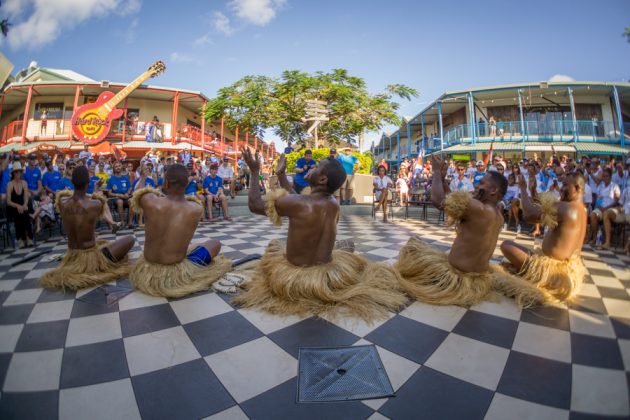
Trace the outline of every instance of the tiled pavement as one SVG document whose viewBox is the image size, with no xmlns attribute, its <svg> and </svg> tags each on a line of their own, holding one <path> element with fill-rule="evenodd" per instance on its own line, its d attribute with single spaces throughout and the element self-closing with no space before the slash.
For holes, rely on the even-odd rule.
<svg viewBox="0 0 630 420">
<path fill-rule="evenodd" d="M 280 317 L 232 307 L 227 296 L 208 292 L 177 300 L 155 298 L 134 292 L 108 307 L 77 300 L 89 291 L 65 294 L 37 287 L 38 276 L 55 264 L 45 263 L 40 258 L 12 267 L 24 251 L 0 257 L 0 419 L 132 419 L 267 418 L 420 419 L 601 418 L 605 416 L 629 417 L 630 347 L 630 283 L 629 258 L 610 252 L 595 252 L 585 249 L 583 253 L 589 274 L 577 303 L 522 311 L 506 298 L 469 308 L 441 307 L 415 303 L 384 321 L 371 325 L 351 318 L 330 322 L 316 318 Z M 298 347 L 366 344 L 375 343 L 396 393 L 396 398 L 358 402 L 295 404 Z M 360 216 L 345 216 L 339 223 L 339 239 L 354 238 L 358 250 L 373 260 L 391 260 L 412 233 L 447 247 L 455 232 L 434 223 L 398 221 L 385 225 Z M 277 229 L 260 217 L 238 217 L 234 222 L 200 226 L 195 238 L 213 237 L 223 241 L 223 254 L 235 258 L 261 251 L 271 238 L 284 238 L 287 228 Z M 63 252 L 65 243 L 41 243 L 38 249 Z M 138 256 L 144 237 L 142 231 L 135 231 L 138 242 L 131 256 Z M 514 233 L 505 233 L 501 239 L 514 238 Z"/>
</svg>

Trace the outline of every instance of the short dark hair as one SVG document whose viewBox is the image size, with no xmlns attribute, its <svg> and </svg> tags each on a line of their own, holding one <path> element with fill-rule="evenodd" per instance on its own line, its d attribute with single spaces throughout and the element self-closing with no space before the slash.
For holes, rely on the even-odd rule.
<svg viewBox="0 0 630 420">
<path fill-rule="evenodd" d="M 611 177 L 613 172 L 611 168 L 607 167 L 603 169 L 604 174 L 605 173 L 608 173 Z"/>
<path fill-rule="evenodd" d="M 304 154 L 306 155 L 307 154 L 312 154 L 312 151 L 309 149 L 307 149 Z"/>
<path fill-rule="evenodd" d="M 498 172 L 491 171 L 486 174 L 490 177 L 490 180 L 493 184 L 495 186 L 498 188 L 501 196 L 501 198 L 505 195 L 507 191 L 508 183 L 506 179 L 503 175 L 498 173 Z"/>
<path fill-rule="evenodd" d="M 585 189 L 585 184 L 586 182 L 583 173 L 576 171 L 575 172 L 571 172 L 567 174 L 566 173 L 565 179 L 569 177 L 571 177 L 574 179 L 580 190 L 580 191 L 584 191 Z"/>
<path fill-rule="evenodd" d="M 72 172 L 72 183 L 76 191 L 77 190 L 82 190 L 86 189 L 89 184 L 89 174 L 88 170 L 86 166 L 79 166 Z"/>
<path fill-rule="evenodd" d="M 330 194 L 332 194 L 340 188 L 346 180 L 347 175 L 340 162 L 335 159 L 326 158 L 321 161 L 324 163 L 322 173 L 327 176 L 328 180 L 327 185 L 327 189 Z"/>
<path fill-rule="evenodd" d="M 168 182 L 169 186 L 181 189 L 185 189 L 188 184 L 188 171 L 184 165 L 178 164 L 174 164 L 169 166 L 165 173 L 165 180 Z"/>
</svg>

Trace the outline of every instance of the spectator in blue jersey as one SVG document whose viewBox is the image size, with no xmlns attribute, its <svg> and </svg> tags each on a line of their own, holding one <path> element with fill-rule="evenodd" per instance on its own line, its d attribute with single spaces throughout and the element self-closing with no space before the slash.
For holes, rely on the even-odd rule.
<svg viewBox="0 0 630 420">
<path fill-rule="evenodd" d="M 74 186 L 72 182 L 72 174 L 76 165 L 73 160 L 69 160 L 65 166 L 60 165 L 60 170 L 64 170 L 63 174 L 64 176 L 60 179 L 59 183 L 59 187 L 58 191 L 63 190 L 74 190 Z"/>
<path fill-rule="evenodd" d="M 478 160 L 476 164 L 476 168 L 477 168 L 476 172 L 472 175 L 473 186 L 476 186 L 486 174 L 484 162 L 482 160 Z"/>
<path fill-rule="evenodd" d="M 303 189 L 310 185 L 304 178 L 306 174 L 317 165 L 316 161 L 312 159 L 312 150 L 305 150 L 304 157 L 297 159 L 295 166 L 295 170 L 296 174 L 294 178 L 294 188 L 297 194 L 301 193 Z"/>
<path fill-rule="evenodd" d="M 42 185 L 48 194 L 52 196 L 60 189 L 60 181 L 62 177 L 61 173 L 55 170 L 52 160 L 48 160 L 46 163 L 46 167 L 47 171 L 44 174 L 42 180 Z"/>
<path fill-rule="evenodd" d="M 350 154 L 351 148 L 348 147 L 341 149 L 341 154 L 336 158 L 342 165 L 347 176 L 346 180 L 339 190 L 340 202 L 341 205 L 347 205 L 351 204 L 353 193 L 355 171 L 359 168 L 360 165 L 357 157 Z"/>
<path fill-rule="evenodd" d="M 113 166 L 113 174 L 107 182 L 106 188 L 109 199 L 115 203 L 121 222 L 124 212 L 124 208 L 128 208 L 128 228 L 133 228 L 133 210 L 130 203 L 131 191 L 132 186 L 129 177 L 122 175 L 122 164 L 119 162 L 115 162 Z"/>
<path fill-rule="evenodd" d="M 96 166 L 94 162 L 88 166 L 89 182 L 87 192 L 88 194 L 92 194 L 99 191 L 102 184 L 101 178 L 95 175 Z"/>
<path fill-rule="evenodd" d="M 194 171 L 193 163 L 189 163 L 186 165 L 189 172 L 189 182 L 184 192 L 185 196 L 197 196 L 199 178 L 196 171 Z"/>
<path fill-rule="evenodd" d="M 140 165 L 139 170 L 139 175 L 137 179 L 133 183 L 133 188 L 132 186 L 133 191 L 143 188 L 147 187 L 151 187 L 155 188 L 156 184 L 151 175 L 151 168 L 152 164 L 146 163 Z"/>
<path fill-rule="evenodd" d="M 206 195 L 206 204 L 208 215 L 208 221 L 213 222 L 213 214 L 212 210 L 213 206 L 221 203 L 225 220 L 230 220 L 228 208 L 228 200 L 223 190 L 223 179 L 217 175 L 218 171 L 218 164 L 212 164 L 209 169 L 211 173 L 204 179 L 203 184 L 204 191 Z"/>
<path fill-rule="evenodd" d="M 39 199 L 39 192 L 42 188 L 42 173 L 39 167 L 37 167 L 37 160 L 35 154 L 30 154 L 28 160 L 28 164 L 23 174 L 23 178 L 27 183 L 30 192 L 33 199 Z"/>
<path fill-rule="evenodd" d="M 6 202 L 6 196 L 7 186 L 11 178 L 11 170 L 9 166 L 12 154 L 8 153 L 3 155 L 0 159 L 0 172 L 1 176 L 0 187 L 0 198 L 3 203 Z"/>
</svg>

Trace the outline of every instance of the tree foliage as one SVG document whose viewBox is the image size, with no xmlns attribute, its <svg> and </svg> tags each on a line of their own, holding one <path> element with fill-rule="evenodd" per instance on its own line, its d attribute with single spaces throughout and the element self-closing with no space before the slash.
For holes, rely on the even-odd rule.
<svg viewBox="0 0 630 420">
<path fill-rule="evenodd" d="M 358 152 L 351 152 L 351 154 L 357 157 L 359 161 L 359 168 L 356 173 L 363 174 L 370 174 L 372 166 L 372 155 L 370 151 L 367 151 L 362 153 Z M 295 173 L 295 165 L 298 159 L 304 156 L 305 148 L 299 151 L 290 153 L 285 155 L 286 160 L 287 173 Z M 318 162 L 323 159 L 327 158 L 330 154 L 330 148 L 321 148 L 319 149 L 312 150 L 312 156 L 314 160 Z"/>
<path fill-rule="evenodd" d="M 630 43 L 630 26 L 627 26 L 624 31 L 623 36 L 625 36 L 626 37 L 628 42 Z"/>
<path fill-rule="evenodd" d="M 204 114 L 207 121 L 215 121 L 224 117 L 228 127 L 233 129 L 238 125 L 240 129 L 247 129 L 251 132 L 261 136 L 265 129 L 271 129 L 287 144 L 297 143 L 304 144 L 309 137 L 307 130 L 312 122 L 305 121 L 309 100 L 319 100 L 325 102 L 329 120 L 322 123 L 318 128 L 319 138 L 333 144 L 338 144 L 341 140 L 353 143 L 362 132 L 379 130 L 386 124 L 400 125 L 400 119 L 396 113 L 400 105 L 392 99 L 395 97 L 410 100 L 419 94 L 415 89 L 399 84 L 388 85 L 382 93 L 370 94 L 363 79 L 349 74 L 346 69 L 334 69 L 329 73 L 319 72 L 311 74 L 295 70 L 284 71 L 279 78 L 271 78 L 264 76 L 246 76 L 230 86 L 220 89 L 217 96 L 207 103 Z"/>
</svg>

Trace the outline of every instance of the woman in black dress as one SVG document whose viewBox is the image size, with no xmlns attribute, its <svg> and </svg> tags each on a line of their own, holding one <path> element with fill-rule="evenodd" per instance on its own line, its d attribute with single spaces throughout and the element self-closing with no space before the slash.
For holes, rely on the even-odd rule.
<svg viewBox="0 0 630 420">
<path fill-rule="evenodd" d="M 32 246 L 33 242 L 33 235 L 31 221 L 29 214 L 29 192 L 26 181 L 22 180 L 22 176 L 23 168 L 19 162 L 14 162 L 11 174 L 11 180 L 7 186 L 7 210 L 9 219 L 13 221 L 18 242 L 20 248 L 27 246 Z"/>
</svg>

